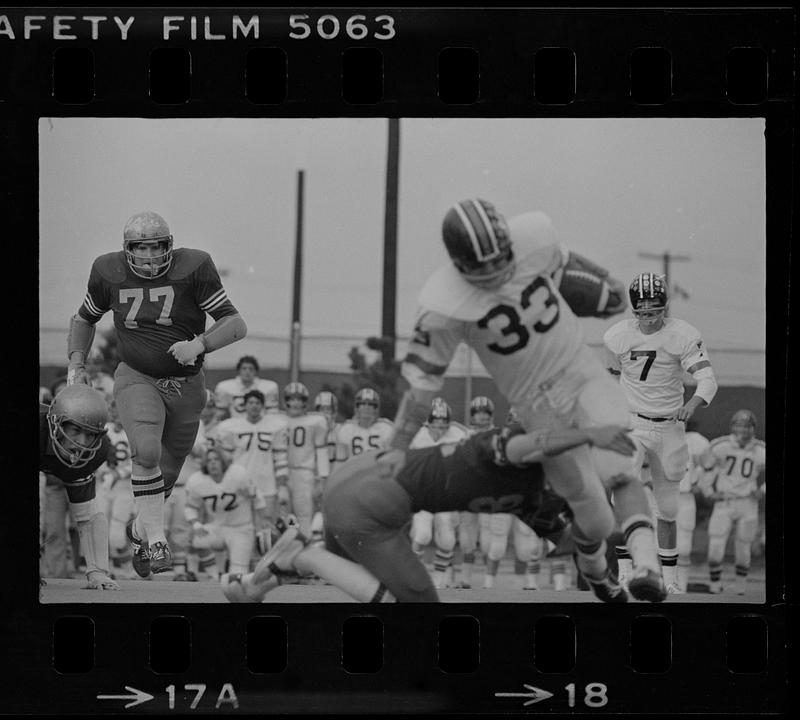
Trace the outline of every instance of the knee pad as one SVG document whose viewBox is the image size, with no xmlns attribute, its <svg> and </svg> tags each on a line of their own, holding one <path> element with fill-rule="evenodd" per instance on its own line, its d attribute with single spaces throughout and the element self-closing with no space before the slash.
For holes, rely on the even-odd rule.
<svg viewBox="0 0 800 720">
<path fill-rule="evenodd" d="M 722 538 L 713 537 L 709 538 L 708 555 L 708 559 L 710 563 L 721 563 L 724 557 L 726 541 Z"/>
<path fill-rule="evenodd" d="M 675 482 L 665 481 L 656 483 L 654 489 L 654 493 L 656 504 L 656 517 L 661 520 L 668 521 L 675 521 L 678 514 L 679 482 Z"/>
<path fill-rule="evenodd" d="M 432 523 L 427 518 L 416 515 L 412 519 L 411 538 L 413 542 L 420 546 L 425 546 L 431 543 L 432 537 Z"/>
<path fill-rule="evenodd" d="M 502 560 L 506 553 L 507 547 L 507 542 L 508 534 L 501 535 L 503 536 L 493 534 L 490 543 L 487 556 L 489 560 L 498 561 Z"/>
<path fill-rule="evenodd" d="M 454 549 L 456 540 L 455 531 L 450 523 L 449 518 L 438 518 L 434 517 L 434 541 L 437 547 L 441 550 L 448 552 Z"/>
</svg>

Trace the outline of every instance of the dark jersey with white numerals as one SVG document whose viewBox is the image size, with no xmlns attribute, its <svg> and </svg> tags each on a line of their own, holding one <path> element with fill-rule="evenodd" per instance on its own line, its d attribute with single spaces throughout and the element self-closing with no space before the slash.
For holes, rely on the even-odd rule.
<svg viewBox="0 0 800 720">
<path fill-rule="evenodd" d="M 206 252 L 187 248 L 174 249 L 172 264 L 166 274 L 153 279 L 140 278 L 131 271 L 123 251 L 105 254 L 95 260 L 90 273 L 87 293 L 78 313 L 84 319 L 94 325 L 106 311 L 112 310 L 119 343 L 119 357 L 136 371 L 154 377 L 194 375 L 200 371 L 204 355 L 200 354 L 193 365 L 180 365 L 167 351 L 174 342 L 190 340 L 205 330 L 207 313 L 217 320 L 237 312 L 228 298 L 212 259 Z"/>
<path fill-rule="evenodd" d="M 544 483 L 544 474 L 540 464 L 532 464 L 524 467 L 507 464 L 502 441 L 525 431 L 519 426 L 512 428 L 496 428 L 475 434 L 457 444 L 442 445 L 408 451 L 405 464 L 396 478 L 412 497 L 412 511 L 426 510 L 430 512 L 461 511 L 492 513 L 500 512 L 514 514 L 525 520 L 541 508 Z"/>
</svg>

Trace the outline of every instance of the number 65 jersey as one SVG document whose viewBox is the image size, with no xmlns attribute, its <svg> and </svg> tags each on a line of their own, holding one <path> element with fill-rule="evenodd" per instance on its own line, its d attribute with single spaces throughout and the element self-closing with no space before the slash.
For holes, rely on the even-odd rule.
<svg viewBox="0 0 800 720">
<path fill-rule="evenodd" d="M 625 319 L 612 326 L 604 335 L 604 343 L 609 356 L 609 365 L 620 372 L 620 383 L 625 393 L 630 409 L 634 412 L 656 417 L 669 417 L 683 406 L 684 398 L 683 372 L 700 362 L 710 362 L 699 331 L 687 322 L 675 318 L 667 317 L 660 331 L 650 334 L 641 333 L 636 318 Z"/>
<path fill-rule="evenodd" d="M 516 259 L 513 275 L 502 287 L 490 290 L 479 288 L 467 282 L 450 262 L 432 274 L 421 291 L 415 327 L 402 368 L 403 375 L 414 388 L 438 392 L 444 384 L 444 374 L 460 342 L 464 342 L 473 348 L 501 391 L 512 404 L 522 403 L 537 392 L 541 383 L 568 367 L 584 344 L 584 333 L 577 318 L 559 292 L 551 276 L 564 262 L 564 253 L 548 217 L 539 211 L 509 219 L 508 223 Z"/>
</svg>

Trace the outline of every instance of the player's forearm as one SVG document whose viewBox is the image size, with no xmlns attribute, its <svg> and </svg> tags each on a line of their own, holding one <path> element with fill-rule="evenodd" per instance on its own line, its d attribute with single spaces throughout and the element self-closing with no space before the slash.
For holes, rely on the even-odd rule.
<svg viewBox="0 0 800 720">
<path fill-rule="evenodd" d="M 394 422 L 395 430 L 389 444 L 390 449 L 407 450 L 414 437 L 427 418 L 431 402 L 435 396 L 435 392 L 411 388 L 404 393 Z"/>
<path fill-rule="evenodd" d="M 243 319 L 239 314 L 225 316 L 219 320 L 199 336 L 206 353 L 222 348 L 244 338 L 247 333 L 247 327 Z"/>
<path fill-rule="evenodd" d="M 91 348 L 95 334 L 95 326 L 76 314 L 70 320 L 70 322 L 67 345 L 68 345 L 67 352 L 68 361 L 72 363 L 83 363 L 88 355 Z"/>
<path fill-rule="evenodd" d="M 589 442 L 589 436 L 585 431 L 578 429 L 560 429 L 558 430 L 542 430 L 515 436 L 509 439 L 506 445 L 506 458 L 513 464 L 523 464 L 539 462 L 546 458 L 574 448 Z"/>
<path fill-rule="evenodd" d="M 86 571 L 87 575 L 93 572 L 101 572 L 107 575 L 109 571 L 109 551 L 108 524 L 106 516 L 102 513 L 96 512 L 90 518 L 76 521 L 82 553 L 86 561 Z"/>
</svg>

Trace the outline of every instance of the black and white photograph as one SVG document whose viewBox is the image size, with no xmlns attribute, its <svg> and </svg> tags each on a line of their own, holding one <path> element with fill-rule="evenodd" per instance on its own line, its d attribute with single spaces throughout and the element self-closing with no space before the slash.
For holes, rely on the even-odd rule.
<svg viewBox="0 0 800 720">
<path fill-rule="evenodd" d="M 56 603 L 636 603 L 660 606 L 766 602 L 766 158 L 764 118 L 231 118 L 42 117 L 38 124 L 39 201 L 40 603 Z"/>
</svg>

